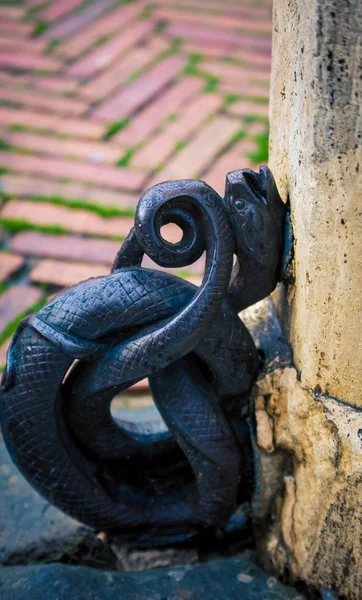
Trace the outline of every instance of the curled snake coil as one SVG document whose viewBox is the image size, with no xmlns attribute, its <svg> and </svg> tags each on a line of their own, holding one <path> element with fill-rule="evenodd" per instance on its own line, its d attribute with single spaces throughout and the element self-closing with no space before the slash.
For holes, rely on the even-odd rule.
<svg viewBox="0 0 362 600">
<path fill-rule="evenodd" d="M 279 277 L 285 210 L 269 170 L 263 167 L 258 175 L 249 170 L 228 173 L 224 200 L 203 181 L 184 180 L 159 184 L 149 189 L 139 200 L 134 227 L 117 255 L 111 274 L 84 281 L 57 295 L 41 311 L 20 323 L 9 349 L 1 390 L 0 414 L 4 440 L 17 467 L 40 494 L 68 514 L 97 530 L 116 531 L 131 539 L 184 539 L 208 528 L 223 528 L 236 508 L 243 466 L 237 413 L 227 410 L 233 402 L 246 402 L 259 365 L 259 356 L 249 332 L 237 315 L 240 310 L 271 293 Z M 115 395 L 147 376 L 155 403 L 168 429 L 164 432 L 148 434 L 111 416 L 110 405 Z M 161 267 L 184 267 L 199 259 L 206 250 L 205 274 L 199 288 L 169 273 L 142 268 L 141 263 L 145 253 Z M 182 241 L 172 244 L 162 238 L 161 227 L 171 221 L 183 229 Z"/>
</svg>

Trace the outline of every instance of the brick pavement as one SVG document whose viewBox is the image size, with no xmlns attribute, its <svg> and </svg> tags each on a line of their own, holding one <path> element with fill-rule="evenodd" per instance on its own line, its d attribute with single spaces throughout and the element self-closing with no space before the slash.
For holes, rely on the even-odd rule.
<svg viewBox="0 0 362 600">
<path fill-rule="evenodd" d="M 118 249 L 132 222 L 132 216 L 139 196 L 149 185 L 169 178 L 202 177 L 222 195 L 226 171 L 244 167 L 256 168 L 266 161 L 269 75 L 271 46 L 271 0 L 172 0 L 101 0 L 20 0 L 0 4 L 0 161 L 1 183 L 0 219 L 0 363 L 4 363 L 9 339 L 19 319 L 37 307 L 55 292 L 82 279 L 107 273 Z M 202 275 L 203 264 L 202 259 L 182 274 L 198 284 Z M 177 239 L 178 232 L 171 228 L 169 239 Z"/>
</svg>

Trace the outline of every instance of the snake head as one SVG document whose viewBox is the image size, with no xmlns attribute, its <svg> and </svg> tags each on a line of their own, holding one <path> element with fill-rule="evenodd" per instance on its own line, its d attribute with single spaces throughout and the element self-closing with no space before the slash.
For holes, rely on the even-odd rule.
<svg viewBox="0 0 362 600">
<path fill-rule="evenodd" d="M 286 210 L 285 205 L 281 199 L 271 172 L 267 167 L 261 167 L 258 174 L 250 169 L 234 171 L 227 174 L 225 196 L 225 201 L 235 237 L 236 247 L 236 252 L 238 259 L 259 264 L 269 268 L 276 268 L 280 263 L 284 239 L 284 225 Z"/>
</svg>

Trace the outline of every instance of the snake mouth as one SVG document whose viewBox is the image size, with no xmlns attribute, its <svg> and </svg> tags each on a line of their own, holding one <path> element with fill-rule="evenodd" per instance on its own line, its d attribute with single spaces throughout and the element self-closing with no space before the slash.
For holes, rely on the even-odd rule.
<svg viewBox="0 0 362 600">
<path fill-rule="evenodd" d="M 259 174 L 250 169 L 245 169 L 229 172 L 226 177 L 226 183 L 225 198 L 231 200 L 236 197 L 241 197 L 248 201 L 253 200 L 257 200 L 267 206 L 268 186 L 269 176 L 270 170 L 266 167 L 260 167 Z"/>
</svg>

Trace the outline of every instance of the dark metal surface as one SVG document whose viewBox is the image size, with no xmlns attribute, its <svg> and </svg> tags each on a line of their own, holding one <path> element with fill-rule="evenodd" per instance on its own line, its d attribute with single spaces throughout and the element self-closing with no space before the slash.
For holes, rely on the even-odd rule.
<svg viewBox="0 0 362 600">
<path fill-rule="evenodd" d="M 224 528 L 237 505 L 243 473 L 247 432 L 240 414 L 258 370 L 259 357 L 252 339 L 237 312 L 268 295 L 274 289 L 280 274 L 284 235 L 285 206 L 280 198 L 270 171 L 264 166 L 257 175 L 249 169 L 228 173 L 224 200 L 204 182 L 188 180 L 161 183 L 149 189 L 139 200 L 134 226 L 116 258 L 111 275 L 82 282 L 58 295 L 35 315 L 22 321 L 9 348 L 1 395 L 1 421 L 5 442 L 16 465 L 38 492 L 68 514 L 97 529 L 121 531 L 128 539 L 162 541 L 182 540 L 208 528 Z M 149 377 L 153 398 L 169 430 L 148 435 L 127 423 L 113 420 L 109 407 L 115 395 L 144 377 Z M 162 267 L 186 267 L 206 252 L 205 274 L 200 289 L 166 272 L 141 268 L 144 253 Z M 160 228 L 171 221 L 183 230 L 182 240 L 174 245 L 162 239 Z"/>
</svg>

